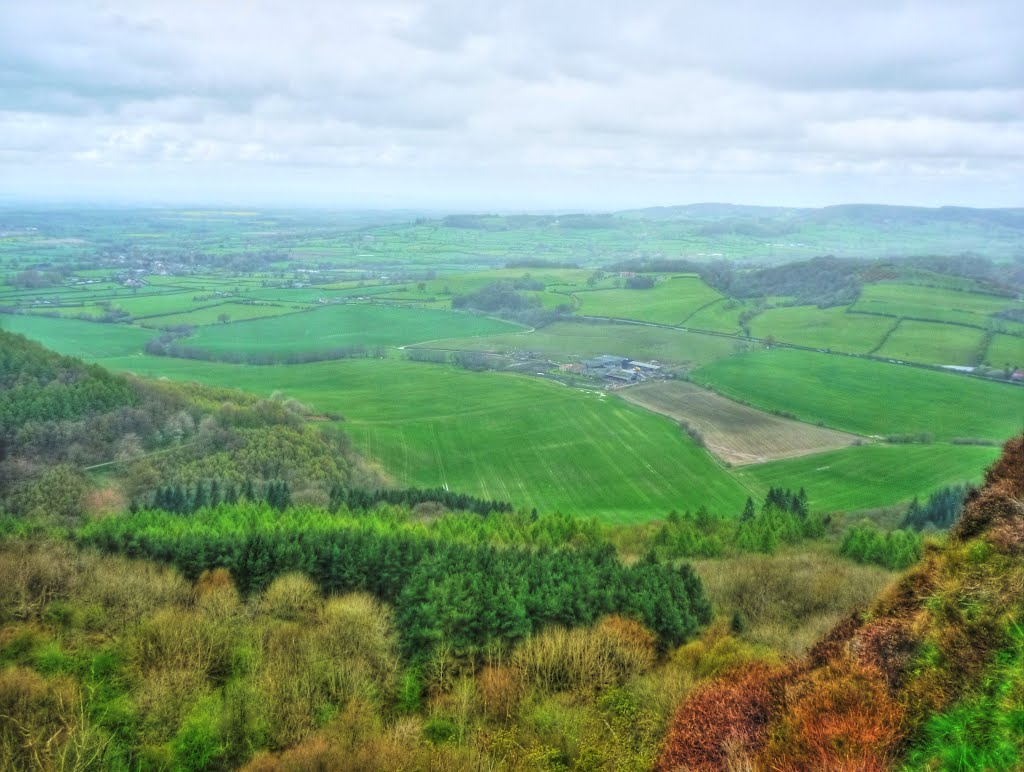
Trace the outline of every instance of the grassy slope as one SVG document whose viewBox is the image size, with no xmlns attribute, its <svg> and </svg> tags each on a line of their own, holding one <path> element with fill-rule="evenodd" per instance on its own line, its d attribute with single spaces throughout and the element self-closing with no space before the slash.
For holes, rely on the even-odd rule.
<svg viewBox="0 0 1024 772">
<path fill-rule="evenodd" d="M 645 290 L 624 289 L 602 290 L 579 293 L 580 313 L 586 315 L 631 319 L 674 325 L 678 325 L 702 306 L 712 303 L 723 296 L 699 279 L 686 277 L 661 280 L 653 289 Z"/>
<path fill-rule="evenodd" d="M 121 324 L 103 324 L 71 319 L 63 319 L 18 315 L 0 315 L 0 328 L 27 336 L 60 353 L 88 359 L 129 356 L 140 354 L 147 341 L 154 336 L 155 332 Z"/>
<path fill-rule="evenodd" d="M 472 373 L 435 365 L 386 360 L 326 362 L 301 366 L 248 367 L 146 357 L 105 362 L 147 374 L 243 388 L 263 395 L 278 389 L 320 409 L 341 412 L 347 419 L 343 425 L 360 451 L 378 462 L 402 484 L 422 486 L 448 485 L 452 489 L 478 495 L 509 499 L 518 505 L 598 517 L 618 522 L 659 518 L 672 509 L 696 508 L 703 503 L 724 514 L 739 511 L 747 492 L 670 421 L 617 400 L 529 378 L 491 373 Z"/>
<path fill-rule="evenodd" d="M 1010 308 L 1019 308 L 1021 304 L 1011 299 L 941 288 L 897 283 L 866 284 L 857 303 L 853 306 L 853 310 L 940 321 L 948 321 L 985 326 L 991 313 Z"/>
<path fill-rule="evenodd" d="M 984 334 L 983 330 L 953 325 L 909 320 L 903 320 L 881 348 L 877 351 L 876 355 L 895 359 L 930 364 L 967 366 L 974 364 Z"/>
<path fill-rule="evenodd" d="M 1024 367 L 1024 338 L 1002 334 L 997 334 L 993 338 L 985 357 L 985 362 L 994 367 L 1002 367 L 1008 364 L 1017 367 Z"/>
<path fill-rule="evenodd" d="M 156 317 L 138 322 L 142 325 L 163 328 L 181 325 L 200 326 L 220 323 L 218 317 L 222 314 L 227 314 L 232 322 L 287 314 L 308 309 L 308 307 L 279 304 L 260 305 L 228 302 L 184 313 Z"/>
<path fill-rule="evenodd" d="M 508 323 L 489 318 L 466 314 L 429 310 L 396 308 L 366 305 L 339 305 L 318 309 L 305 313 L 261 319 L 236 325 L 228 325 L 203 328 L 185 341 L 190 345 L 213 351 L 236 351 L 252 353 L 288 353 L 323 350 L 353 345 L 399 345 L 441 338 L 505 333 L 521 328 Z"/>
<path fill-rule="evenodd" d="M 763 409 L 788 411 L 805 420 L 865 435 L 930 432 L 939 440 L 957 437 L 980 437 L 1000 441 L 1019 431 L 1024 421 L 1024 389 L 968 377 L 848 357 L 773 348 L 744 354 L 705 365 L 693 374 L 694 380 Z"/>
<path fill-rule="evenodd" d="M 941 486 L 980 480 L 982 470 L 999 455 L 999 448 L 940 444 L 925 445 L 867 445 L 819 454 L 743 467 L 736 471 L 737 477 L 752 489 L 762 494 L 772 485 L 781 485 L 795 489 L 805 487 L 813 509 L 826 511 L 863 509 L 886 506 L 908 501 L 915 496 L 926 497 L 929 492 Z"/>
<path fill-rule="evenodd" d="M 846 313 L 846 309 L 841 307 L 822 309 L 812 306 L 795 306 L 768 310 L 755 317 L 751 323 L 751 332 L 756 337 L 764 338 L 770 336 L 780 341 L 853 353 L 866 353 L 874 348 L 893 325 L 893 320 L 885 317 Z"/>
</svg>

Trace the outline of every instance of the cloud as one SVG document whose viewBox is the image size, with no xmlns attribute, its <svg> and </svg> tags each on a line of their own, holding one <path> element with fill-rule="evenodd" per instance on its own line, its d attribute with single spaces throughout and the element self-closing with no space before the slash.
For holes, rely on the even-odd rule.
<svg viewBox="0 0 1024 772">
<path fill-rule="evenodd" d="M 53 0 L 0 6 L 0 173 L 11 191 L 33 196 L 67 190 L 102 197 L 256 196 L 284 204 L 337 200 L 416 205 L 609 207 L 717 198 L 764 203 L 831 203 L 857 197 L 913 203 L 1023 204 L 1024 154 L 1024 6 L 1008 0 L 837 3 L 673 0 L 473 3 L 468 0 L 370 0 L 273 2 L 265 0 L 89 2 Z"/>
</svg>

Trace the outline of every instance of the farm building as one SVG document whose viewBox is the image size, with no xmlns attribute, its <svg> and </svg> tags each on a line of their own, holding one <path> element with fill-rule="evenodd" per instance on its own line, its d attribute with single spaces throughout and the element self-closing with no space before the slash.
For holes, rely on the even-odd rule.
<svg viewBox="0 0 1024 772">
<path fill-rule="evenodd" d="M 625 368 L 629 362 L 628 358 L 619 356 L 606 354 L 585 361 L 586 367 L 591 370 L 615 367 L 616 368 Z"/>
<path fill-rule="evenodd" d="M 635 370 L 638 370 L 647 374 L 654 374 L 661 370 L 661 366 L 653 362 L 644 362 L 632 360 L 627 365 Z"/>
</svg>

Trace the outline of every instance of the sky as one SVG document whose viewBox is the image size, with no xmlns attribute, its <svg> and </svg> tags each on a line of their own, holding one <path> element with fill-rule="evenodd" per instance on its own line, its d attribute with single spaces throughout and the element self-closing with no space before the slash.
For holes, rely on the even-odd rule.
<svg viewBox="0 0 1024 772">
<path fill-rule="evenodd" d="M 706 201 L 805 206 L 858 202 L 922 205 L 1024 206 L 1024 4 L 1018 0 L 790 0 L 542 1 L 266 0 L 0 0 L 0 200 L 221 204 L 495 211 L 605 210 Z"/>
</svg>

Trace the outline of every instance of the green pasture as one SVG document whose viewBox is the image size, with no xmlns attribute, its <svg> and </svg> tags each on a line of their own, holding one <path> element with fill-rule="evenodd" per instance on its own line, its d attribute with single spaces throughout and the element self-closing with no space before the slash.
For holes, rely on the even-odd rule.
<svg viewBox="0 0 1024 772">
<path fill-rule="evenodd" d="M 179 326 L 201 326 L 221 323 L 219 318 L 221 314 L 228 314 L 229 323 L 294 313 L 298 310 L 308 310 L 309 306 L 296 306 L 272 303 L 248 303 L 227 302 L 184 313 L 165 315 L 139 321 L 139 325 L 164 329 Z"/>
<path fill-rule="evenodd" d="M 930 364 L 966 366 L 975 365 L 986 332 L 980 329 L 948 324 L 925 322 L 904 319 L 875 355 L 897 360 Z"/>
<path fill-rule="evenodd" d="M 942 288 L 900 283 L 878 283 L 864 285 L 860 298 L 852 308 L 857 311 L 945 322 L 952 322 L 986 327 L 990 322 L 991 314 L 1007 309 L 1024 307 L 1021 303 L 1009 298 Z"/>
<path fill-rule="evenodd" d="M 144 296 L 120 298 L 111 302 L 113 306 L 126 312 L 133 318 L 150 317 L 182 313 L 193 310 L 197 307 L 217 303 L 217 299 L 195 300 L 197 296 L 208 294 L 197 289 L 178 293 L 157 294 Z"/>
<path fill-rule="evenodd" d="M 697 365 L 729 356 L 744 344 L 731 339 L 654 327 L 618 323 L 556 322 L 533 332 L 469 339 L 451 339 L 423 345 L 428 348 L 446 348 L 505 353 L 530 351 L 565 362 L 611 353 L 642 360 L 657 360 L 666 364 L 683 365 Z"/>
<path fill-rule="evenodd" d="M 806 421 L 864 435 L 931 433 L 939 440 L 976 437 L 1001 441 L 1024 428 L 1024 388 L 967 376 L 840 355 L 831 355 L 774 347 L 708 363 L 691 374 L 692 380 L 765 410 L 784 411 Z"/>
<path fill-rule="evenodd" d="M 984 469 L 999 456 L 999 447 L 939 444 L 907 444 L 901 445 L 867 444 L 845 449 L 739 468 L 735 472 L 737 479 L 762 496 L 770 486 L 784 486 L 795 490 L 802 487 L 807 491 L 811 507 L 818 511 L 852 511 L 902 504 L 917 496 L 923 499 L 932 491 L 942 486 L 980 481 Z"/>
<path fill-rule="evenodd" d="M 95 304 L 86 305 L 58 306 L 54 307 L 50 306 L 43 306 L 26 308 L 25 312 L 33 314 L 39 314 L 56 315 L 63 318 L 77 318 L 83 315 L 93 318 L 99 318 L 103 316 L 107 313 L 107 309 Z"/>
<path fill-rule="evenodd" d="M 346 289 L 330 290 L 320 287 L 292 288 L 250 288 L 243 291 L 240 296 L 246 299 L 292 303 L 319 304 L 322 300 L 353 299 L 365 296 L 369 297 L 374 295 L 394 292 L 398 286 L 384 286 L 372 284 L 368 284 L 362 287 L 356 286 Z"/>
<path fill-rule="evenodd" d="M 723 296 L 699 279 L 686 277 L 660 280 L 654 288 L 645 290 L 630 289 L 597 290 L 577 293 L 580 302 L 579 313 L 583 315 L 630 319 L 672 325 L 679 325 L 692 314 L 702 307 L 713 303 Z"/>
<path fill-rule="evenodd" d="M 345 304 L 320 307 L 306 312 L 283 315 L 232 324 L 202 327 L 185 340 L 186 344 L 214 352 L 237 352 L 255 354 L 283 355 L 300 352 L 314 352 L 355 345 L 402 345 L 443 338 L 496 334 L 522 329 L 517 325 L 490 318 L 466 313 L 363 304 Z"/>
<path fill-rule="evenodd" d="M 672 509 L 693 509 L 703 504 L 722 513 L 739 512 L 747 492 L 671 421 L 601 393 L 572 389 L 540 379 L 497 373 L 475 373 L 437 365 L 390 360 L 345 360 L 304 365 L 260 367 L 199 362 L 157 357 L 143 357 L 131 360 L 108 359 L 105 364 L 146 374 L 240 388 L 265 395 L 277 390 L 324 411 L 335 411 L 346 417 L 342 425 L 359 451 L 381 466 L 398 485 L 443 486 L 481 496 L 507 499 L 520 506 L 598 517 L 615 523 L 660 518 Z"/>
<path fill-rule="evenodd" d="M 697 310 L 684 320 L 684 324 L 687 328 L 708 330 L 732 334 L 737 334 L 741 331 L 739 318 L 746 309 L 746 305 L 740 301 L 723 297 L 718 301 Z"/>
<path fill-rule="evenodd" d="M 1024 368 L 1024 337 L 1014 336 L 1003 334 L 994 335 L 984 358 L 985 363 L 993 367 L 1003 367 L 1007 365 L 1018 368 Z"/>
<path fill-rule="evenodd" d="M 93 360 L 115 357 L 131 357 L 141 355 L 147 341 L 154 336 L 155 332 L 124 324 L 105 324 L 72 319 L 62 319 L 37 316 L 0 314 L 0 328 L 10 332 L 22 334 L 62 354 Z"/>
<path fill-rule="evenodd" d="M 896 321 L 885 317 L 848 313 L 844 307 L 821 309 L 814 306 L 792 306 L 765 310 L 750 322 L 752 336 L 761 338 L 774 337 L 777 341 L 852 353 L 867 353 L 876 347 Z"/>
</svg>

